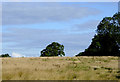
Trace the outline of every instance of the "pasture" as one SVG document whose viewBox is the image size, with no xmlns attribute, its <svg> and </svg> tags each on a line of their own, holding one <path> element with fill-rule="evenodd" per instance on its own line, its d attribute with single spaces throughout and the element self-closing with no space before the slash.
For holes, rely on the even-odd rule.
<svg viewBox="0 0 120 82">
<path fill-rule="evenodd" d="M 37 57 L 23 58 L 25 57 L 17 58 L 2 58 L 2 79 L 5 80 L 117 80 L 119 79 L 119 75 L 118 75 L 120 72 L 118 69 L 118 57 L 110 57 L 112 56 L 106 57 L 90 57 L 84 56 L 86 57 L 80 56 L 82 57 Z"/>
</svg>

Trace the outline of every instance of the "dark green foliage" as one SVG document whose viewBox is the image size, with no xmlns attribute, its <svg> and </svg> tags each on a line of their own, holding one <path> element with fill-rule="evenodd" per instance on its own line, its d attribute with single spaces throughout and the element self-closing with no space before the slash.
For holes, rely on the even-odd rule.
<svg viewBox="0 0 120 82">
<path fill-rule="evenodd" d="M 120 13 L 116 13 L 113 17 L 107 17 L 103 18 L 103 19 L 99 24 L 97 27 L 97 33 L 92 40 L 92 42 L 90 46 L 85 51 L 80 53 L 77 55 L 75 56 L 119 56 L 120 54 Z"/>
<path fill-rule="evenodd" d="M 0 56 L 1 57 L 12 57 L 8 55 L 10 54 L 3 54 L 1 55 Z"/>
<path fill-rule="evenodd" d="M 41 56 L 60 56 L 58 55 L 63 56 L 65 56 L 64 50 L 64 46 L 56 42 L 52 42 L 54 43 L 48 45 L 45 50 L 44 48 L 41 52 Z"/>
</svg>

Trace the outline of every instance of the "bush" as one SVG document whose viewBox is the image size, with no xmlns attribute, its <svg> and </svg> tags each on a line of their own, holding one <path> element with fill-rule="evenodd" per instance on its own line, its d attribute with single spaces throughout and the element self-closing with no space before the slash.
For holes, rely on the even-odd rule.
<svg viewBox="0 0 120 82">
<path fill-rule="evenodd" d="M 45 48 L 47 49 L 43 49 L 41 52 L 41 55 L 42 57 L 47 56 L 60 56 L 58 55 L 63 56 L 65 56 L 64 50 L 64 46 L 56 42 L 52 42 L 54 43 L 50 44 Z"/>
<path fill-rule="evenodd" d="M 1 55 L 0 56 L 1 57 L 12 57 L 8 55 L 10 54 L 3 54 Z"/>
</svg>

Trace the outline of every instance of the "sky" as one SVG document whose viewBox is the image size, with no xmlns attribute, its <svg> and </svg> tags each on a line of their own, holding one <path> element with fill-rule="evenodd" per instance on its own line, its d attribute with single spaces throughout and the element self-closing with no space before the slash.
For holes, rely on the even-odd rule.
<svg viewBox="0 0 120 82">
<path fill-rule="evenodd" d="M 2 54 L 8 53 L 9 54 L 13 57 L 23 57 L 21 56 L 28 57 L 39 57 L 40 55 L 40 51 L 46 48 L 46 46 L 52 43 L 53 42 L 57 42 L 63 45 L 65 49 L 64 49 L 66 56 L 70 56 L 70 57 L 74 56 L 83 51 L 89 46 L 92 40 L 92 39 L 96 33 L 97 26 L 101 20 L 105 17 L 113 16 L 114 14 L 118 12 L 118 2 L 3 2 L 2 5 L 2 52 L 0 52 Z"/>
<path fill-rule="evenodd" d="M 118 10 L 120 13 L 120 0 L 118 3 Z"/>
<path fill-rule="evenodd" d="M 2 0 L 2 2 L 118 2 L 120 0 Z"/>
</svg>

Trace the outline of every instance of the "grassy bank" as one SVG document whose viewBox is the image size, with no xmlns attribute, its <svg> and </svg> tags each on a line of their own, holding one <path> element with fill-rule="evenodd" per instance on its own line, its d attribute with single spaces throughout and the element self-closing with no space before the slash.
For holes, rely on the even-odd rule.
<svg viewBox="0 0 120 82">
<path fill-rule="evenodd" d="M 116 80 L 119 78 L 118 73 L 119 75 L 120 71 L 118 71 L 118 57 L 48 57 L 34 57 L 30 58 L 2 58 L 2 79 L 5 80 Z"/>
</svg>

